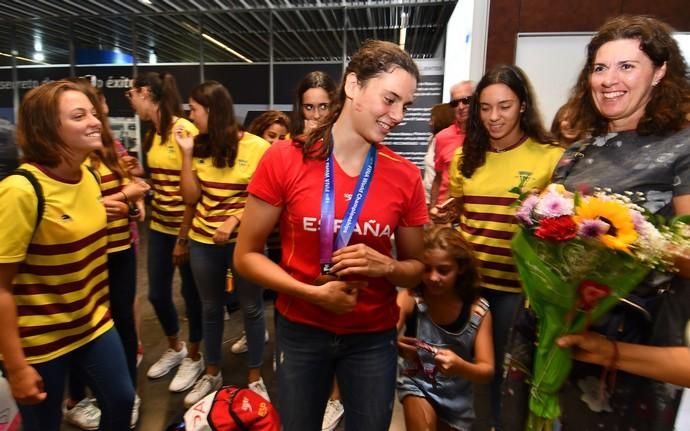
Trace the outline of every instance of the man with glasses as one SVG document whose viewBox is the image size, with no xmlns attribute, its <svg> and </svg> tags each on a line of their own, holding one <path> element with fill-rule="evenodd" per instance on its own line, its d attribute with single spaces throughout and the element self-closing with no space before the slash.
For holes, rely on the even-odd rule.
<svg viewBox="0 0 690 431">
<path fill-rule="evenodd" d="M 473 81 L 462 81 L 450 87 L 451 99 L 449 103 L 455 110 L 455 123 L 439 132 L 436 136 L 436 143 L 434 159 L 434 163 L 436 174 L 432 184 L 430 202 L 430 209 L 435 205 L 443 203 L 448 198 L 448 176 L 449 168 L 454 152 L 464 142 L 466 131 L 467 122 L 469 115 L 474 85 Z"/>
</svg>

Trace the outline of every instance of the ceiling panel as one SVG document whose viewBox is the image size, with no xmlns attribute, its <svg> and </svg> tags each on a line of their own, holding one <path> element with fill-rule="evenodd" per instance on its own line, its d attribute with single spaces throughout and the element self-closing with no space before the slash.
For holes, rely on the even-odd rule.
<svg viewBox="0 0 690 431">
<path fill-rule="evenodd" d="M 349 56 L 365 40 L 374 38 L 398 42 L 401 27 L 407 23 L 407 41 L 405 47 L 414 58 L 432 57 L 443 40 L 446 24 L 458 0 L 421 0 L 417 1 L 383 0 L 352 1 L 330 0 L 152 0 L 147 4 L 137 0 L 65 0 L 61 1 L 39 0 L 4 2 L 0 12 L 0 57 L 11 52 L 13 47 L 18 56 L 30 58 L 36 53 L 35 41 L 41 41 L 45 64 L 64 64 L 70 61 L 70 34 L 76 48 L 114 50 L 133 55 L 138 63 L 148 63 L 151 52 L 155 53 L 158 62 L 199 62 L 202 50 L 204 62 L 266 62 L 271 58 L 270 43 L 273 38 L 273 61 L 342 61 L 343 48 Z M 31 64 L 19 59 L 17 64 Z"/>
</svg>

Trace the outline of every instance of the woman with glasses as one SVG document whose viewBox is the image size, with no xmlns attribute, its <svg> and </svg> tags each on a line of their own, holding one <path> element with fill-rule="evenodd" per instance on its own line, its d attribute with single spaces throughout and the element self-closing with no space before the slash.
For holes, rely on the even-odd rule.
<svg viewBox="0 0 690 431">
<path fill-rule="evenodd" d="M 291 122 L 290 135 L 293 137 L 298 137 L 307 133 L 319 125 L 322 120 L 329 114 L 336 89 L 335 83 L 327 74 L 321 71 L 315 71 L 309 73 L 302 79 L 298 85 L 293 107 Z"/>
<path fill-rule="evenodd" d="M 456 199 L 452 212 L 449 207 L 432 209 L 432 216 L 443 222 L 451 221 L 449 216 L 454 212 L 458 214 L 459 229 L 472 245 L 480 264 L 482 295 L 489 301 L 494 323 L 493 330 L 495 362 L 499 368 L 503 362 L 504 349 L 514 313 L 520 301 L 521 286 L 510 248 L 511 239 L 517 228 L 512 204 L 518 196 L 508 190 L 519 185 L 524 190 L 543 189 L 549 182 L 556 165 L 564 150 L 556 145 L 543 127 L 533 91 L 524 72 L 516 66 L 503 65 L 490 70 L 480 81 L 470 103 L 466 138 L 462 147 L 456 151 L 450 166 L 450 196 Z M 491 386 L 491 426 L 499 427 L 501 371 L 495 373 Z"/>
</svg>

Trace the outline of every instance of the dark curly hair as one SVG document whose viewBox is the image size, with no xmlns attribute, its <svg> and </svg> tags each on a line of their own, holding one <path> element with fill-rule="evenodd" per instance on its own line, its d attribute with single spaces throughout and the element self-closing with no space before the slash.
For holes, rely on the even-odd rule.
<svg viewBox="0 0 690 431">
<path fill-rule="evenodd" d="M 577 130 L 591 131 L 593 136 L 599 136 L 608 132 L 608 119 L 602 116 L 597 109 L 592 98 L 590 80 L 596 55 L 600 47 L 609 42 L 624 39 L 634 39 L 639 41 L 640 50 L 650 59 L 655 67 L 660 67 L 666 64 L 666 74 L 657 85 L 653 88 L 650 101 L 646 105 L 644 114 L 637 126 L 637 132 L 642 135 L 661 135 L 684 128 L 687 124 L 690 107 L 690 84 L 688 67 L 672 34 L 673 30 L 669 25 L 657 19 L 647 16 L 622 15 L 611 19 L 604 23 L 588 44 L 586 62 L 570 95 L 568 104 L 573 106 L 572 119 Z"/>
<path fill-rule="evenodd" d="M 474 302 L 479 295 L 480 289 L 480 279 L 479 264 L 472 251 L 471 246 L 464 238 L 460 232 L 452 228 L 441 226 L 437 226 L 425 232 L 424 239 L 424 250 L 439 249 L 446 251 L 457 263 L 459 270 L 454 289 L 459 298 L 466 304 L 470 304 Z"/>
<path fill-rule="evenodd" d="M 218 168 L 233 167 L 238 152 L 239 140 L 239 127 L 235 117 L 232 97 L 224 85 L 212 80 L 203 82 L 192 89 L 190 98 L 208 110 L 208 132 L 196 136 L 194 146 L 194 156 L 202 158 L 212 157 L 213 166 Z"/>
<path fill-rule="evenodd" d="M 352 57 L 346 69 L 339 89 L 335 98 L 331 100 L 331 110 L 323 123 L 308 135 L 303 143 L 297 142 L 302 145 L 304 157 L 308 159 L 326 159 L 331 149 L 331 128 L 340 115 L 346 99 L 345 86 L 347 76 L 353 72 L 361 85 L 385 72 L 390 72 L 397 68 L 404 70 L 412 75 L 419 81 L 419 72 L 416 64 L 409 54 L 393 43 L 379 40 L 367 40 Z M 323 138 L 323 144 L 319 143 Z"/>
<path fill-rule="evenodd" d="M 479 167 L 483 166 L 486 160 L 486 154 L 490 147 L 490 136 L 482 122 L 480 112 L 480 98 L 482 91 L 491 85 L 498 84 L 505 84 L 517 97 L 524 110 L 520 116 L 519 126 L 525 135 L 539 143 L 553 146 L 554 142 L 552 137 L 545 129 L 538 109 L 534 92 L 526 74 L 516 65 L 498 65 L 484 75 L 478 84 L 470 104 L 470 110 L 467 129 L 467 134 L 463 144 L 462 157 L 459 162 L 459 169 L 464 177 L 470 178 Z"/>
</svg>

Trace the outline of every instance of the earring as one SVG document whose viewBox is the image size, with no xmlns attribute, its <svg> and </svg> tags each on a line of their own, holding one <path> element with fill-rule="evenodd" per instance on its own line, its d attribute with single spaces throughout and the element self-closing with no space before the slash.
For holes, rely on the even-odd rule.
<svg viewBox="0 0 690 431">
<path fill-rule="evenodd" d="M 658 85 L 659 81 L 657 80 L 658 81 L 653 81 L 652 84 L 653 87 Z"/>
</svg>

